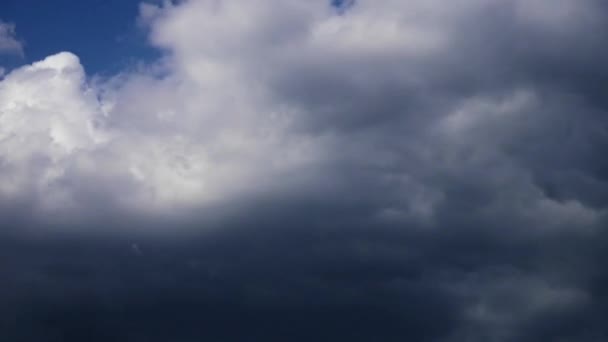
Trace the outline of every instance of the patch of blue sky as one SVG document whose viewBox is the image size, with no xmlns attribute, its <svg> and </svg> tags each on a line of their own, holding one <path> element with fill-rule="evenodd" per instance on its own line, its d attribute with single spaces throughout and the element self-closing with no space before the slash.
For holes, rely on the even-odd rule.
<svg viewBox="0 0 608 342">
<path fill-rule="evenodd" d="M 356 1 L 357 0 L 331 0 L 331 6 L 337 9 L 340 14 L 344 13 L 350 9 L 351 7 L 355 5 Z"/>
<path fill-rule="evenodd" d="M 53 0 L 1 0 L 0 5 L 0 19 L 16 24 L 17 37 L 24 43 L 24 55 L 20 58 L 3 56 L 0 64 L 9 68 L 39 60 L 61 51 L 69 51 L 78 55 L 89 74 L 112 74 L 124 69 L 137 62 L 156 60 L 161 53 L 146 42 L 146 34 L 138 28 L 135 20 L 141 0 Z"/>
</svg>

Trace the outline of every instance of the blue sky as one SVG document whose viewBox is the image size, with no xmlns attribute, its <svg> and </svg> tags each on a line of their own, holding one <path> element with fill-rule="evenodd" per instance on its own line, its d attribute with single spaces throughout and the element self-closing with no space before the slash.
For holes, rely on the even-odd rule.
<svg viewBox="0 0 608 342">
<path fill-rule="evenodd" d="M 137 60 L 153 58 L 158 52 L 147 45 L 145 35 L 137 26 L 136 21 L 140 0 L 86 0 L 82 1 L 64 0 L 47 1 L 35 0 L 1 0 L 0 5 L 0 20 L 17 24 L 17 37 L 24 42 L 24 57 L 3 56 L 3 64 L 13 66 L 32 62 L 61 51 L 69 51 L 78 55 L 89 73 L 112 73 L 126 67 Z"/>
</svg>

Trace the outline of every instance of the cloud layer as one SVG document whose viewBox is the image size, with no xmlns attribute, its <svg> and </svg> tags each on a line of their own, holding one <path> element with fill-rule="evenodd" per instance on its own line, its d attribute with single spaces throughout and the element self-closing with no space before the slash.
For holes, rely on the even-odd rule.
<svg viewBox="0 0 608 342">
<path fill-rule="evenodd" d="M 608 145 L 608 105 L 602 93 L 607 76 L 608 7 L 601 1 L 536 0 L 374 1 L 228 1 L 192 0 L 177 4 L 141 4 L 139 22 L 149 33 L 150 43 L 164 51 L 163 58 L 151 64 L 107 78 L 88 76 L 76 55 L 64 52 L 10 72 L 0 82 L 0 206 L 6 233 L 3 252 L 13 260 L 0 274 L 11 283 L 0 291 L 0 299 L 11 300 L 0 316 L 15 337 L 35 341 L 37 332 L 23 333 L 32 324 L 49 340 L 114 340 L 151 341 L 217 339 L 224 341 L 252 340 L 469 341 L 601 341 L 608 337 L 601 318 L 606 317 L 608 273 L 601 267 L 608 202 L 608 167 L 602 153 Z M 0 28 L 0 49 L 13 34 L 12 27 Z"/>
</svg>

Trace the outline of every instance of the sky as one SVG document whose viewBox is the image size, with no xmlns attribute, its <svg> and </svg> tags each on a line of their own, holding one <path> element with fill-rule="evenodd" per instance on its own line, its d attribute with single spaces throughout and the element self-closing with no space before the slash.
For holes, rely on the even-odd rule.
<svg viewBox="0 0 608 342">
<path fill-rule="evenodd" d="M 18 39 L 24 47 L 22 58 L 9 60 L 3 55 L 4 62 L 14 67 L 26 63 L 31 63 L 62 51 L 69 51 L 78 55 L 90 74 L 114 74 L 139 62 L 157 58 L 160 54 L 146 43 L 145 32 L 139 30 L 135 19 L 138 15 L 139 1 L 133 0 L 88 0 L 82 1 L 60 0 L 47 1 L 35 0 L 3 0 L 0 4 L 0 19 L 18 25 Z"/>
<path fill-rule="evenodd" d="M 604 96 L 608 79 L 608 7 L 603 0 L 282 0 L 84 1 L 1 0 L 0 13 L 0 340 L 25 342 L 118 341 L 148 342 L 243 341 L 599 342 L 608 340 L 608 272 L 605 268 L 608 223 L 608 102 Z"/>
</svg>

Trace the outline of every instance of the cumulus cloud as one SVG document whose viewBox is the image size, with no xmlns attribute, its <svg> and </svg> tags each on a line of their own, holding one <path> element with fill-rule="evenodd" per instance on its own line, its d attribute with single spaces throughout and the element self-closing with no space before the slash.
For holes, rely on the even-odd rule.
<svg viewBox="0 0 608 342">
<path fill-rule="evenodd" d="M 2 108 L 2 157 L 5 176 L 2 181 L 1 193 L 6 201 L 26 197 L 45 218 L 57 211 L 68 216 L 103 205 L 140 212 L 201 205 L 211 201 L 220 201 L 234 193 L 262 186 L 271 186 L 270 181 L 304 163 L 312 163 L 320 158 L 315 139 L 305 139 L 296 134 L 288 135 L 285 127 L 288 123 L 278 108 L 269 104 L 239 81 L 220 71 L 219 77 L 200 85 L 186 76 L 171 75 L 160 78 L 146 74 L 121 75 L 105 84 L 89 83 L 77 57 L 69 53 L 60 53 L 44 60 L 16 70 L 5 77 L 0 88 Z"/>
<path fill-rule="evenodd" d="M 608 141 L 608 105 L 601 90 L 608 77 L 606 40 L 608 9 L 601 1 L 494 0 L 416 1 L 234 1 L 192 0 L 141 5 L 139 23 L 148 30 L 150 43 L 165 52 L 160 59 L 138 70 L 126 70 L 110 78 L 88 76 L 76 55 L 64 52 L 9 72 L 0 83 L 0 209 L 11 232 L 9 254 L 18 255 L 39 247 L 17 232 L 57 224 L 55 232 L 71 227 L 101 233 L 119 225 L 123 232 L 107 240 L 54 241 L 3 270 L 13 285 L 0 290 L 0 298 L 13 298 L 12 310 L 27 316 L 19 307 L 35 289 L 26 287 L 33 275 L 53 285 L 41 290 L 43 313 L 32 323 L 60 339 L 62 329 L 72 324 L 70 313 L 93 310 L 112 328 L 111 339 L 174 340 L 176 332 L 158 331 L 159 321 L 179 325 L 178 337 L 188 341 L 204 334 L 191 325 L 194 315 L 210 322 L 207 337 L 230 341 L 242 340 L 245 333 L 223 331 L 233 323 L 232 313 L 242 314 L 248 335 L 271 340 L 285 338 L 286 331 L 264 329 L 279 322 L 301 332 L 301 340 L 348 340 L 493 341 L 599 341 L 608 333 L 597 317 L 606 317 L 606 272 L 600 267 L 608 204 L 608 167 L 602 156 Z M 58 327 L 47 324 L 44 317 L 58 314 L 43 303 L 61 306 Z M 116 320 L 116 313 L 143 317 L 132 326 Z M 68 288 L 83 296 L 80 301 L 64 301 Z M 85 330 L 74 332 L 74 338 L 92 340 Z M 100 321 L 84 317 L 79 323 L 94 327 Z M 160 301 L 150 300 L 170 288 Z"/>
</svg>

